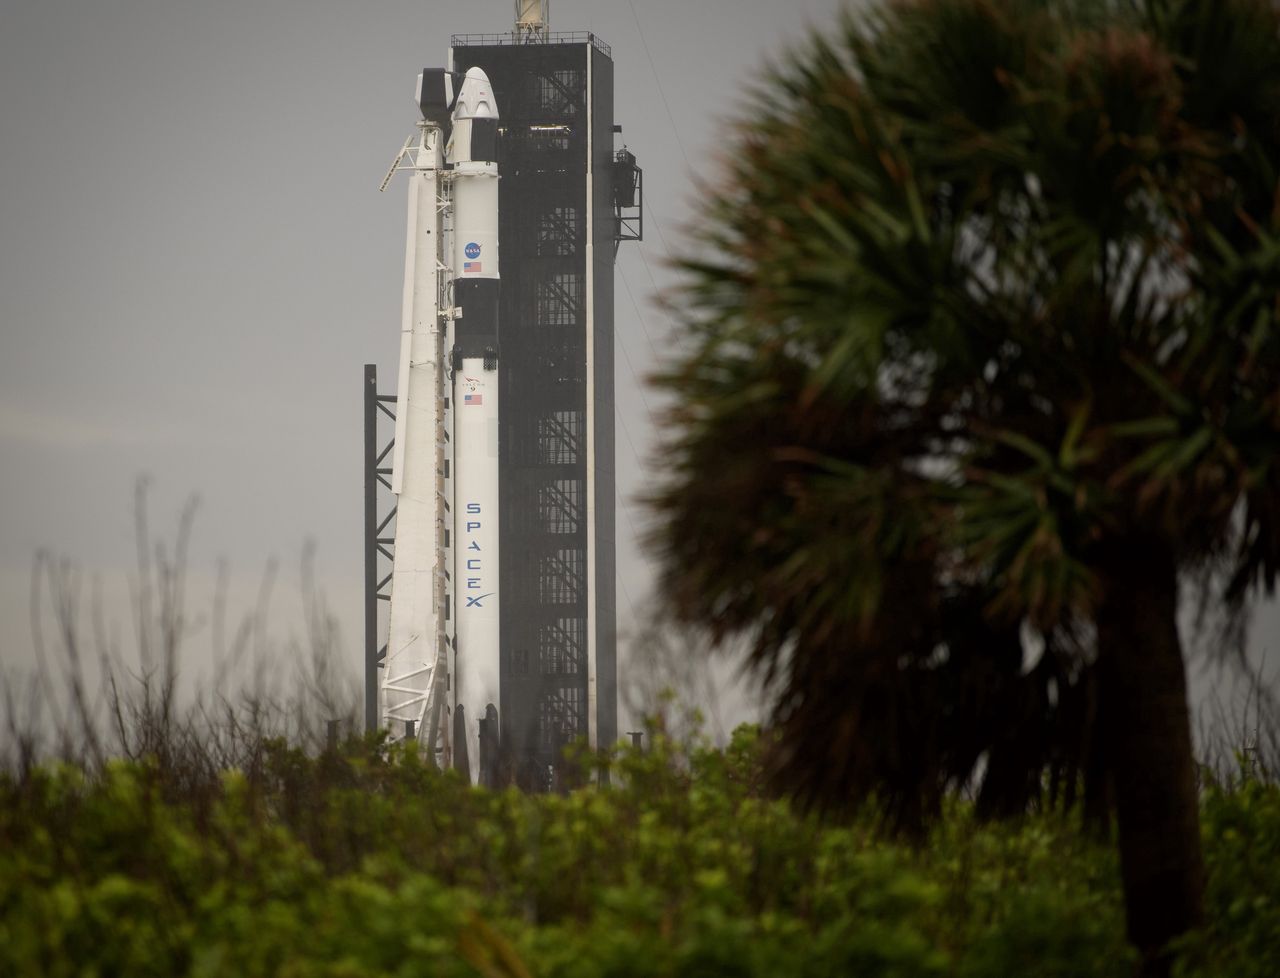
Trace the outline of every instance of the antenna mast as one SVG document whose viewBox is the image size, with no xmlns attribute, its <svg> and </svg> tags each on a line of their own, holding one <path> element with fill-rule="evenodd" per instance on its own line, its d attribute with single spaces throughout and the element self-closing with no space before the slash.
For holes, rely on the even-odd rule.
<svg viewBox="0 0 1280 978">
<path fill-rule="evenodd" d="M 549 0 L 515 0 L 516 33 L 520 43 L 531 43 L 546 42 L 549 29 Z"/>
</svg>

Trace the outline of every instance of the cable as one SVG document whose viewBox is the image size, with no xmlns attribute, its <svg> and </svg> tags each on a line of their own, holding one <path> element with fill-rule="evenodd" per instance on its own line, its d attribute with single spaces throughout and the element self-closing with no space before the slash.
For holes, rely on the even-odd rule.
<svg viewBox="0 0 1280 978">
<path fill-rule="evenodd" d="M 648 328 L 642 315 L 626 276 L 625 269 L 619 264 L 618 270 L 626 292 L 629 298 L 654 357 L 657 358 L 657 351 Z"/>
<path fill-rule="evenodd" d="M 647 58 L 669 121 L 684 160 L 689 171 L 693 170 L 678 131 L 652 57 L 639 19 L 632 0 L 628 0 L 628 5 L 631 10 Z"/>
</svg>

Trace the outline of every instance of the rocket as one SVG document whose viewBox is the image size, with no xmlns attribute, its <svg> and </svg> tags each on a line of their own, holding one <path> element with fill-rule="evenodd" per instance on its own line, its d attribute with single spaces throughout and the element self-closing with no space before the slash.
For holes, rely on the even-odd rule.
<svg viewBox="0 0 1280 978">
<path fill-rule="evenodd" d="M 453 589 L 456 626 L 453 669 L 453 764 L 475 784 L 494 786 L 498 781 L 499 722 L 499 363 L 498 320 L 499 274 L 497 130 L 498 112 L 489 81 L 482 69 L 473 67 L 463 76 L 452 114 L 451 134 L 445 150 L 445 162 L 451 168 L 453 223 L 451 251 L 453 340 L 451 361 L 453 436 Z"/>
<path fill-rule="evenodd" d="M 475 67 L 460 77 L 444 69 L 427 69 L 418 77 L 419 135 L 408 140 L 382 185 L 400 168 L 411 172 L 399 381 L 391 488 L 397 499 L 388 635 L 381 687 L 381 716 L 394 737 L 413 737 L 476 784 L 495 786 L 499 778 L 499 473 L 498 220 L 497 109 L 488 77 Z"/>
</svg>

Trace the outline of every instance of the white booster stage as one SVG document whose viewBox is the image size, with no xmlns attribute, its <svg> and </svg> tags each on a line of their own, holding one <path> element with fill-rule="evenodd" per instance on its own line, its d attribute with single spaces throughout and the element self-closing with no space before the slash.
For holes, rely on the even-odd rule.
<svg viewBox="0 0 1280 978">
<path fill-rule="evenodd" d="M 474 67 L 459 79 L 438 68 L 419 75 L 420 134 L 406 144 L 392 169 L 410 171 L 408 234 L 392 489 L 398 496 L 387 649 L 380 707 L 382 722 L 396 738 L 413 734 L 436 759 L 463 772 L 473 784 L 496 784 L 500 743 L 498 574 L 499 440 L 497 109 L 486 73 Z"/>
<path fill-rule="evenodd" d="M 470 772 L 473 783 L 495 784 L 499 734 L 499 538 L 498 534 L 499 474 L 498 291 L 499 286 L 497 112 L 488 79 L 480 68 L 472 68 L 465 74 L 455 107 L 445 161 L 452 166 L 453 205 L 453 299 L 455 315 L 453 357 L 454 470 L 454 588 L 456 611 L 456 649 L 453 679 L 455 766 Z"/>
</svg>

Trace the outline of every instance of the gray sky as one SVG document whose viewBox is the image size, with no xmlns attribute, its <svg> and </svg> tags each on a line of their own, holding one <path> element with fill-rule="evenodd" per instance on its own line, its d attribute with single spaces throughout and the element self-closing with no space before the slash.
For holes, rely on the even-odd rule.
<svg viewBox="0 0 1280 978">
<path fill-rule="evenodd" d="M 510 0 L 392 0 L 362 4 L 293 0 L 5 0 L 0 7 L 0 570 L 0 663 L 30 663 L 30 567 L 38 547 L 73 557 L 102 583 L 119 620 L 127 613 L 125 582 L 133 561 L 132 492 L 140 474 L 153 477 L 152 521 L 167 530 L 187 495 L 202 497 L 192 548 L 192 603 L 208 608 L 214 564 L 227 560 L 239 608 L 248 602 L 268 557 L 281 562 L 279 629 L 300 631 L 293 606 L 304 540 L 318 544 L 318 578 L 342 624 L 353 669 L 361 657 L 361 364 L 376 360 L 387 391 L 395 375 L 405 223 L 404 183 L 379 196 L 376 187 L 417 117 L 412 97 L 417 70 L 443 63 L 450 34 L 510 30 Z M 764 63 L 812 27 L 832 24 L 838 0 L 554 0 L 552 29 L 593 31 L 613 47 L 617 117 L 645 172 L 647 241 L 623 247 L 618 266 L 617 313 L 619 623 L 625 633 L 650 589 L 651 574 L 633 539 L 644 515 L 629 499 L 644 488 L 653 396 L 641 386 L 668 327 L 653 301 L 671 282 L 663 267 L 696 198 L 688 161 L 714 159 L 722 129 Z M 1280 631 L 1274 607 L 1256 627 L 1258 647 Z"/>
<path fill-rule="evenodd" d="M 133 566 L 132 488 L 142 473 L 153 479 L 151 522 L 168 532 L 190 493 L 202 498 L 192 546 L 191 604 L 208 610 L 217 560 L 231 567 L 233 607 L 246 609 L 268 558 L 281 562 L 273 625 L 283 634 L 300 631 L 295 600 L 303 541 L 316 541 L 318 578 L 341 622 L 354 669 L 361 655 L 361 364 L 376 360 L 385 391 L 395 383 L 406 193 L 400 180 L 379 196 L 376 187 L 415 121 L 414 82 L 421 67 L 443 64 L 450 34 L 510 30 L 510 0 L 403 0 L 362 4 L 282 0 L 2 0 L 0 19 L 0 620 L 0 661 L 9 666 L 32 661 L 29 603 L 32 558 L 39 547 L 69 556 L 98 578 L 127 640 L 127 576 Z M 694 194 L 687 161 L 713 156 L 718 124 L 734 113 L 754 73 L 784 43 L 832 19 L 837 0 L 636 0 L 554 0 L 552 29 L 593 31 L 613 47 L 617 119 L 645 171 L 647 241 L 622 248 L 618 266 L 619 626 L 625 631 L 650 589 L 651 574 L 633 539 L 643 514 L 626 500 L 643 488 L 652 398 L 641 386 L 668 329 L 653 297 L 671 282 L 662 265 L 677 243 Z"/>
</svg>

